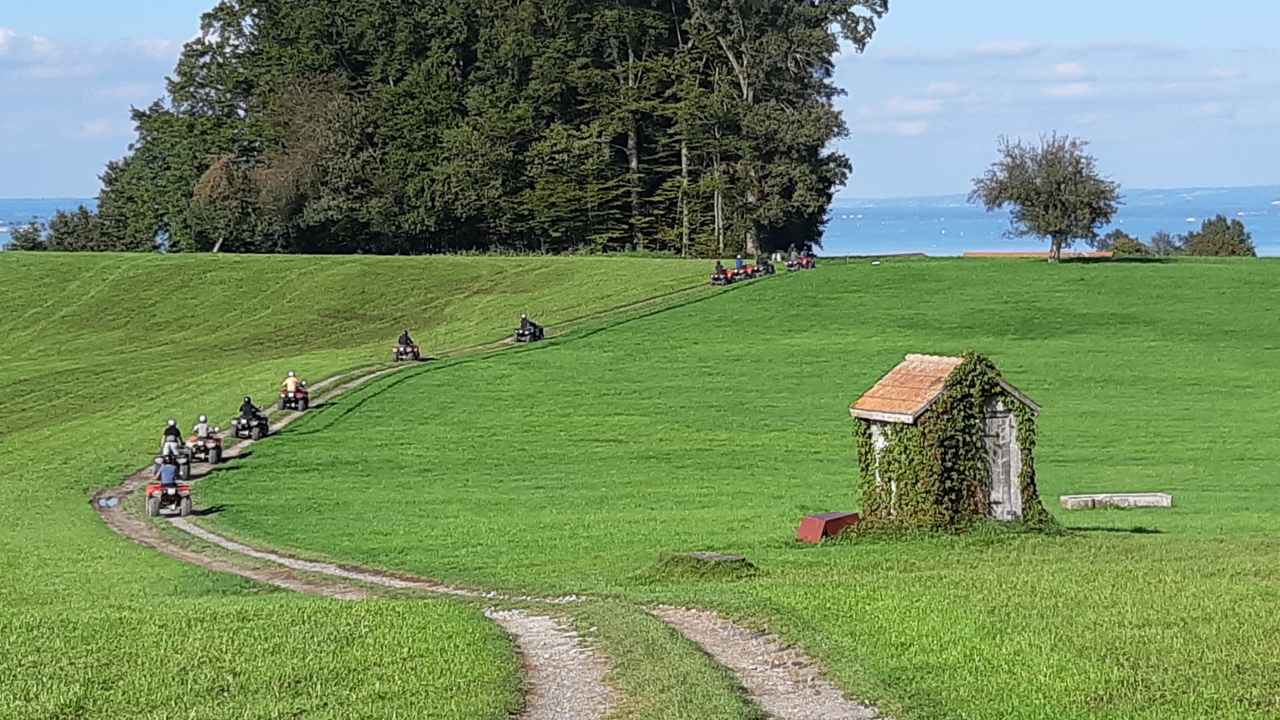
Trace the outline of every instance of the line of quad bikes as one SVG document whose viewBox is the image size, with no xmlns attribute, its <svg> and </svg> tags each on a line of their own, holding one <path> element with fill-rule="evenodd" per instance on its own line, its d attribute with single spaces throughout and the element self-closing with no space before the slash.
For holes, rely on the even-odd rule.
<svg viewBox="0 0 1280 720">
<path fill-rule="evenodd" d="M 191 488 L 189 484 L 192 464 L 198 462 L 216 466 L 223 460 L 223 440 L 221 427 L 214 427 L 208 436 L 193 435 L 174 452 L 155 455 L 156 475 L 160 475 L 160 468 L 166 465 L 176 465 L 181 483 L 173 485 L 151 484 L 147 486 L 147 514 L 153 517 L 169 515 L 189 516 L 192 511 Z M 727 269 L 718 263 L 710 282 L 714 286 L 724 286 L 777 274 L 777 270 L 771 260 L 761 257 L 753 264 Z M 265 413 L 255 412 L 234 417 L 229 435 L 238 440 L 260 440 L 270 434 L 270 422 Z M 277 410 L 306 413 L 311 406 L 310 394 L 303 380 L 295 390 L 280 390 L 277 402 Z M 513 338 L 514 342 L 523 344 L 543 341 L 547 335 L 543 326 L 523 316 Z M 397 344 L 393 349 L 392 361 L 396 363 L 430 361 L 435 359 L 423 355 L 417 344 Z M 794 272 L 816 268 L 815 258 L 807 253 L 786 263 L 787 272 Z"/>
<path fill-rule="evenodd" d="M 211 466 L 217 466 L 223 459 L 223 440 L 221 427 L 213 427 L 207 436 L 192 435 L 173 452 L 161 452 L 155 456 L 157 482 L 146 487 L 147 514 L 153 517 L 175 515 L 186 517 L 192 512 L 191 488 L 190 483 L 192 463 L 205 463 Z M 270 435 L 270 421 L 264 412 L 249 413 L 233 418 L 229 436 L 239 440 L 259 440 Z M 311 407 L 310 393 L 303 380 L 295 390 L 280 390 L 277 402 L 277 410 L 306 413 Z M 545 327 L 524 316 L 512 339 L 521 344 L 543 341 L 546 336 Z M 393 349 L 392 361 L 396 363 L 432 361 L 436 358 L 424 356 L 417 344 L 397 344 Z M 161 485 L 158 479 L 160 469 L 167 465 L 176 466 L 178 478 L 183 482 L 173 485 Z"/>
<path fill-rule="evenodd" d="M 761 257 L 753 264 L 746 264 L 740 267 L 726 268 L 718 263 L 715 271 L 711 277 L 711 286 L 723 287 L 741 282 L 774 275 L 778 272 L 776 266 L 767 258 Z M 807 252 L 802 255 L 788 260 L 786 264 L 786 272 L 796 272 L 816 268 L 816 258 Z"/>
</svg>

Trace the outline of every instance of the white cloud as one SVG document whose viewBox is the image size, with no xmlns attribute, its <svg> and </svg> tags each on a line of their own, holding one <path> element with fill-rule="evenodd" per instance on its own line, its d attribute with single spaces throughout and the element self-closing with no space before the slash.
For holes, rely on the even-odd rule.
<svg viewBox="0 0 1280 720">
<path fill-rule="evenodd" d="M 1055 99 L 1080 99 L 1094 96 L 1096 92 L 1094 85 L 1088 82 L 1076 82 L 1072 83 L 1064 83 L 1052 85 L 1046 88 L 1041 94 L 1045 97 Z"/>
<path fill-rule="evenodd" d="M 6 56 L 9 52 L 17 35 L 16 31 L 8 28 L 0 27 L 0 57 Z"/>
<path fill-rule="evenodd" d="M 917 137 L 925 134 L 929 128 L 928 122 L 921 120 L 894 122 L 889 127 L 889 131 L 893 134 L 905 137 Z"/>
<path fill-rule="evenodd" d="M 1192 112 L 1192 116 L 1201 119 L 1214 119 L 1226 117 L 1228 114 L 1227 108 L 1221 103 L 1208 102 L 1197 105 Z"/>
<path fill-rule="evenodd" d="M 941 98 L 953 98 L 961 96 L 965 93 L 965 87 L 959 83 L 955 82 L 943 82 L 939 83 L 931 83 L 924 88 L 923 94 L 930 97 Z"/>
<path fill-rule="evenodd" d="M 181 51 L 182 43 L 174 40 L 159 38 L 140 40 L 133 44 L 133 49 L 145 56 L 158 61 L 175 62 L 178 58 Z"/>
<path fill-rule="evenodd" d="M 158 97 L 162 93 L 162 89 L 154 84 L 142 82 L 122 82 L 96 90 L 93 94 L 93 98 L 97 103 L 109 105 L 129 105 L 138 106 L 147 104 Z"/>
<path fill-rule="evenodd" d="M 1078 62 L 1064 62 L 1047 69 L 1036 70 L 1025 73 L 1023 77 L 1029 80 L 1052 81 L 1060 82 L 1089 80 L 1095 77 L 1094 72 L 1087 66 Z"/>
<path fill-rule="evenodd" d="M 149 39 L 108 43 L 59 43 L 48 37 L 37 35 L 23 35 L 6 28 L 0 28 L 0 55 L 8 69 L 8 75 L 20 79 L 39 80 L 96 77 L 124 67 L 133 67 L 139 64 L 171 66 L 180 53 L 182 42 L 166 39 Z"/>
<path fill-rule="evenodd" d="M 131 122 L 118 119 L 95 119 L 81 122 L 76 129 L 66 135 L 71 138 L 84 139 L 131 135 L 134 129 Z"/>
<path fill-rule="evenodd" d="M 1036 54 L 1042 51 L 1042 47 L 1033 43 L 1025 41 L 992 41 L 975 46 L 964 51 L 963 54 L 978 57 L 1000 57 L 1004 58 L 1015 57 L 1023 57 Z"/>
<path fill-rule="evenodd" d="M 942 101 L 938 99 L 915 99 L 902 96 L 897 96 L 889 100 L 886 104 L 886 109 L 891 116 L 917 116 L 938 114 L 942 108 Z"/>
<path fill-rule="evenodd" d="M 1244 77 L 1244 72 L 1239 68 L 1220 67 L 1214 68 L 1195 78 L 1206 81 L 1217 81 L 1237 79 Z"/>
<path fill-rule="evenodd" d="M 900 64 L 925 64 L 939 62 L 945 59 L 944 56 L 927 53 L 918 49 L 897 47 L 880 48 L 873 43 L 869 48 L 867 52 L 868 57 L 882 62 Z"/>
</svg>

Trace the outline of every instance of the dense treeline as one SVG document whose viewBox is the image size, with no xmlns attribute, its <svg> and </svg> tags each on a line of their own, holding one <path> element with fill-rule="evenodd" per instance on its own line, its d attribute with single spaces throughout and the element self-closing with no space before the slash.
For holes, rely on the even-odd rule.
<svg viewBox="0 0 1280 720">
<path fill-rule="evenodd" d="M 80 213 L 54 220 L 47 242 L 61 249 L 345 253 L 414 253 L 483 250 L 554 252 L 642 249 L 704 255 L 764 251 L 819 238 L 833 191 L 851 167 L 828 143 L 845 132 L 831 75 L 842 42 L 861 50 L 889 0 L 225 0 L 203 17 L 201 35 L 185 47 L 163 101 L 133 112 L 138 134 L 126 157 L 106 167 L 97 214 Z"/>
</svg>

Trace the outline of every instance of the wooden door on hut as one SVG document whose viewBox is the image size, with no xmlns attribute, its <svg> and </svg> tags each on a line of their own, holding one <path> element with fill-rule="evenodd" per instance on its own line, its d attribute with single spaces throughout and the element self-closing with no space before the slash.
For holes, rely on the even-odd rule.
<svg viewBox="0 0 1280 720">
<path fill-rule="evenodd" d="M 1011 412 L 1001 400 L 988 404 L 986 409 L 984 438 L 986 443 L 991 482 L 990 489 L 990 500 L 992 515 L 995 519 L 1007 522 L 1019 519 L 1023 514 L 1023 500 L 1020 486 L 1021 464 L 1021 450 L 1018 444 L 1016 420 Z"/>
</svg>

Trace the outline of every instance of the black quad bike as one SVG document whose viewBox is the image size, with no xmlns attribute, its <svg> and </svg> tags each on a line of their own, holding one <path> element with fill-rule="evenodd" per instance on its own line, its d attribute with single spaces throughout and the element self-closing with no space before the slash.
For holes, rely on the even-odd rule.
<svg viewBox="0 0 1280 720">
<path fill-rule="evenodd" d="M 269 421 L 265 415 L 258 414 L 252 417 L 238 417 L 233 420 L 232 434 L 238 439 L 246 439 L 259 440 L 267 436 L 270 432 Z"/>
<path fill-rule="evenodd" d="M 543 341 L 545 338 L 545 329 L 540 325 L 529 320 L 527 323 L 523 323 L 515 332 L 514 340 L 518 343 L 531 343 Z"/>
</svg>

